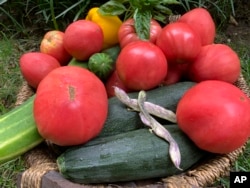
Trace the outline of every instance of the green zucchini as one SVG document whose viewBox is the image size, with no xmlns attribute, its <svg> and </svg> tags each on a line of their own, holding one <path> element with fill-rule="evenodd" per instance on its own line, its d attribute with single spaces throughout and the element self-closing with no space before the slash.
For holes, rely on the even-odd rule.
<svg viewBox="0 0 250 188">
<path fill-rule="evenodd" d="M 88 69 L 88 62 L 80 61 L 78 60 L 73 57 L 68 64 L 68 66 L 77 66 Z"/>
<path fill-rule="evenodd" d="M 110 55 L 110 57 L 114 60 L 112 61 L 116 62 L 116 60 L 121 50 L 120 45 L 118 44 L 114 46 L 103 50 L 102 49 L 101 53 L 105 53 L 109 55 Z"/>
<path fill-rule="evenodd" d="M 109 98 L 109 105 L 108 116 L 104 125 L 103 129 L 99 135 L 99 137 L 112 135 L 133 130 L 140 128 L 144 126 L 139 117 L 137 112 L 130 110 L 124 105 L 115 97 Z M 147 91 L 147 101 L 160 105 L 174 112 L 176 111 L 177 104 L 180 99 L 186 91 L 196 84 L 195 83 L 186 81 L 187 82 L 180 82 L 172 85 L 166 86 L 162 86 L 158 88 L 151 90 Z M 132 98 L 138 98 L 138 92 L 134 92 L 127 94 Z M 165 121 L 161 123 L 166 123 Z"/>
<path fill-rule="evenodd" d="M 44 140 L 39 134 L 37 130 L 33 116 L 33 105 L 34 95 L 26 101 L 21 105 L 17 107 L 5 114 L 0 116 L 0 164 L 1 164 L 17 157 L 23 154 L 29 150 L 33 148 L 39 144 Z"/>
<path fill-rule="evenodd" d="M 168 152 L 169 144 L 152 133 L 146 128 L 136 130 L 107 137 L 97 138 L 84 145 L 68 149 L 57 158 L 57 164 L 60 172 L 65 178 L 77 183 L 91 184 L 94 183 L 106 183 L 137 180 L 166 177 L 175 174 L 182 173 L 172 163 Z M 172 124 L 165 126 L 178 144 L 180 149 L 182 159 L 180 167 L 184 170 L 186 170 L 199 161 L 206 155 L 206 152 L 199 149 L 194 144 L 177 126 Z"/>
</svg>

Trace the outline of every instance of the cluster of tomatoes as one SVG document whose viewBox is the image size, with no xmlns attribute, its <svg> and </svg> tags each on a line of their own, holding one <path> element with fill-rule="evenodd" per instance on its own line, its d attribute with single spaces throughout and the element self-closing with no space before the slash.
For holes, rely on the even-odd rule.
<svg viewBox="0 0 250 188">
<path fill-rule="evenodd" d="M 230 83 L 234 83 L 240 75 L 240 61 L 235 51 L 225 44 L 215 44 L 214 41 L 216 33 L 215 23 L 207 10 L 203 8 L 196 8 L 183 15 L 175 22 L 162 26 L 156 21 L 152 19 L 150 23 L 150 35 L 148 40 L 141 40 L 136 33 L 134 19 L 129 19 L 123 22 L 120 26 L 114 37 L 117 37 L 121 50 L 116 61 L 114 73 L 107 82 L 108 92 L 112 95 L 112 85 L 118 85 L 127 91 L 150 90 L 162 84 L 168 85 L 175 83 L 181 80 L 186 79 L 198 82 L 206 80 L 215 79 L 225 81 Z M 84 19 L 73 22 L 66 28 L 65 32 L 59 31 L 49 31 L 44 37 L 40 46 L 40 52 L 25 53 L 20 60 L 20 66 L 24 77 L 32 87 L 36 88 L 44 76 L 56 67 L 67 65 L 72 57 L 80 61 L 87 61 L 90 56 L 95 53 L 100 52 L 103 48 L 104 39 L 106 38 L 102 31 L 104 29 L 97 24 L 89 20 Z M 44 54 L 52 56 L 53 60 Z"/>
<path fill-rule="evenodd" d="M 237 79 L 240 73 L 240 61 L 235 51 L 225 44 L 214 44 L 216 29 L 212 18 L 207 10 L 202 8 L 196 8 L 181 16 L 176 22 L 170 23 L 162 28 L 156 22 L 151 22 L 151 32 L 150 39 L 151 43 L 141 41 L 128 46 L 126 46 L 128 38 L 132 38 L 126 29 L 121 30 L 120 37 L 121 45 L 124 46 L 122 51 L 117 60 L 117 67 L 118 75 L 129 89 L 134 89 L 138 90 L 143 89 L 147 90 L 155 87 L 162 81 L 166 84 L 171 84 L 179 81 L 184 78 L 197 82 L 206 80 L 215 79 L 234 83 Z M 167 60 L 167 68 L 165 63 Z"/>
<path fill-rule="evenodd" d="M 116 59 L 114 71 L 105 83 L 87 69 L 74 66 L 66 66 L 72 57 L 84 62 L 93 54 L 99 52 L 103 49 L 104 39 L 102 28 L 94 22 L 84 19 L 73 22 L 66 28 L 65 32 L 53 31 L 47 33 L 41 43 L 40 52 L 30 52 L 23 55 L 20 59 L 21 72 L 29 84 L 36 89 L 36 97 L 34 103 L 34 116 L 40 134 L 45 138 L 59 145 L 72 145 L 81 144 L 86 142 L 99 134 L 107 117 L 108 109 L 108 96 L 113 96 L 113 86 L 117 86 L 128 92 L 153 89 L 161 85 L 169 85 L 184 80 L 189 80 L 199 83 L 184 95 L 179 104 L 176 111 L 178 125 L 200 148 L 217 153 L 227 153 L 241 146 L 248 138 L 250 134 L 250 118 L 249 114 L 250 106 L 250 100 L 241 90 L 233 85 L 240 75 L 240 60 L 236 52 L 227 45 L 214 43 L 216 32 L 215 23 L 207 10 L 202 8 L 196 8 L 184 14 L 176 21 L 163 26 L 154 20 L 150 21 L 150 36 L 148 40 L 141 40 L 136 33 L 133 19 L 128 19 L 121 24 L 117 36 L 121 50 Z"/>
</svg>

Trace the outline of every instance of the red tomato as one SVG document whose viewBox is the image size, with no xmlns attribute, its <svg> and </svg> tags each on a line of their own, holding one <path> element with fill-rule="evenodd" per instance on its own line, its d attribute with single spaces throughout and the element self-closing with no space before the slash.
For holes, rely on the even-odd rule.
<svg viewBox="0 0 250 188">
<path fill-rule="evenodd" d="M 241 90 L 232 84 L 226 82 L 213 80 L 209 80 L 197 84 L 186 92 L 178 104 L 176 113 L 178 125 L 190 138 L 200 148 L 213 153 L 228 153 L 242 146 L 247 141 L 250 134 L 250 118 L 249 114 L 250 110 L 250 100 Z"/>
<path fill-rule="evenodd" d="M 40 84 L 37 90 L 34 102 L 34 117 L 39 133 L 46 139 L 60 146 L 66 146 L 82 144 L 98 135 L 102 129 L 107 116 L 108 108 L 108 99 L 104 85 L 96 75 L 86 69 L 74 66 L 65 66 L 57 69 L 48 74 Z"/>
<path fill-rule="evenodd" d="M 173 84 L 178 82 L 182 79 L 183 79 L 185 72 L 186 74 L 187 65 L 189 64 L 169 64 L 168 69 L 167 75 L 162 83 L 164 85 L 168 85 Z"/>
<path fill-rule="evenodd" d="M 43 53 L 48 54 L 54 57 L 58 60 L 61 65 L 67 65 L 71 58 L 72 58 L 70 54 L 68 53 L 64 47 L 63 42 L 64 36 L 64 32 L 56 30 L 51 30 L 53 31 L 48 31 L 44 36 L 41 42 L 40 47 L 40 51 Z"/>
<path fill-rule="evenodd" d="M 197 56 L 200 51 L 201 47 L 201 42 L 199 36 L 192 30 L 188 24 L 179 22 L 175 22 L 167 25 L 163 28 L 161 33 L 159 34 L 157 38 L 156 45 L 159 46 L 166 56 L 168 62 L 180 63 L 184 63 L 188 62 L 192 60 Z"/>
<path fill-rule="evenodd" d="M 85 61 L 83 60 L 88 60 L 88 59 L 91 55 L 100 51 L 101 51 L 103 43 L 104 38 L 102 30 L 100 26 L 95 23 L 91 21 L 85 20 L 79 20 L 72 23 L 66 28 L 63 42 L 65 48 L 68 52 L 70 54 L 78 60 Z"/>
<path fill-rule="evenodd" d="M 146 41 L 136 41 L 127 45 L 123 48 L 118 56 L 116 63 L 116 68 L 118 76 L 127 88 L 133 90 L 148 90 L 153 88 L 157 86 L 162 82 L 165 77 L 167 73 L 167 61 L 164 54 L 157 46 L 150 42 Z"/>
<path fill-rule="evenodd" d="M 114 86 L 118 87 L 122 89 L 126 92 L 130 92 L 131 90 L 127 88 L 126 87 L 120 79 L 118 75 L 117 74 L 116 70 L 115 70 L 108 79 L 105 84 L 106 90 L 109 98 L 115 96 L 114 92 L 114 88 L 113 88 Z"/>
<path fill-rule="evenodd" d="M 213 19 L 210 14 L 206 9 L 202 8 L 196 8 L 192 10 L 187 12 L 183 15 L 182 15 L 178 21 L 178 22 L 182 22 L 187 23 L 200 37 L 202 46 L 203 45 L 211 44 L 214 42 L 216 31 L 216 27 L 214 22 Z"/>
<path fill-rule="evenodd" d="M 193 62 L 189 64 L 189 68 L 188 72 L 189 78 L 193 81 L 198 82 L 206 80 L 210 80 L 212 79 L 225 81 L 230 83 L 234 83 L 236 81 L 240 74 L 241 68 L 240 64 L 240 60 L 236 52 L 233 50 L 228 46 L 224 44 L 213 44 L 209 45 L 203 46 L 199 54 Z"/>
<path fill-rule="evenodd" d="M 37 88 L 39 84 L 44 78 L 48 73 L 57 68 L 60 67 L 60 64 L 58 60 L 51 56 L 50 55 L 38 52 L 27 52 L 20 57 L 19 61 L 20 65 L 20 69 L 23 76 L 29 85 L 35 89 Z"/>
<path fill-rule="evenodd" d="M 134 25 L 134 19 L 131 18 L 131 19 L 126 20 L 120 27 L 118 34 L 119 41 L 121 48 L 122 48 L 128 44 L 134 41 L 140 40 L 137 34 L 136 33 Z M 157 21 L 152 19 L 150 23 L 150 37 L 149 41 L 153 43 L 157 42 L 156 41 L 157 35 L 161 32 L 162 28 L 158 22 Z"/>
</svg>

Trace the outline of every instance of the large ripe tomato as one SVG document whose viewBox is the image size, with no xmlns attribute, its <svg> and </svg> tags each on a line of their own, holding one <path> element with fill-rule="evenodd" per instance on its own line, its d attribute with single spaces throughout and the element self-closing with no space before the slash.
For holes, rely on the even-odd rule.
<svg viewBox="0 0 250 188">
<path fill-rule="evenodd" d="M 178 125 L 194 142 L 200 148 L 213 153 L 228 153 L 242 146 L 247 140 L 250 135 L 250 118 L 249 114 L 250 110 L 250 100 L 241 90 L 232 84 L 226 82 L 213 80 L 205 81 L 199 83 L 186 92 L 178 104 L 176 113 Z"/>
<path fill-rule="evenodd" d="M 40 52 L 51 55 L 52 56 L 56 58 L 62 66 L 65 65 L 67 65 L 71 58 L 72 58 L 70 54 L 68 53 L 64 47 L 63 42 L 64 36 L 64 32 L 56 30 L 50 30 L 52 31 L 48 31 L 44 36 L 40 44 Z"/>
<path fill-rule="evenodd" d="M 159 46 L 166 56 L 167 59 L 169 63 L 187 63 L 192 60 L 197 56 L 200 51 L 201 47 L 201 43 L 200 38 L 191 28 L 188 24 L 179 22 L 175 22 L 167 25 L 163 28 L 161 33 L 159 34 L 157 38 L 156 45 Z"/>
<path fill-rule="evenodd" d="M 131 19 L 126 20 L 120 27 L 118 34 L 118 37 L 121 48 L 122 48 L 128 44 L 134 41 L 140 40 L 137 34 L 136 33 L 134 25 L 134 19 L 131 18 Z M 157 42 L 156 41 L 157 35 L 161 32 L 162 28 L 158 22 L 156 20 L 152 19 L 151 18 L 150 27 L 150 36 L 149 41 L 153 43 Z"/>
<path fill-rule="evenodd" d="M 78 20 L 74 22 L 70 24 L 69 24 L 65 31 L 63 43 L 65 48 L 68 52 L 71 55 L 78 60 L 84 61 L 88 59 L 91 55 L 100 51 L 101 51 L 103 43 L 104 37 L 103 32 L 100 26 L 97 24 L 91 21 L 87 20 Z"/>
<path fill-rule="evenodd" d="M 108 108 L 108 101 L 106 91 L 103 83 L 91 72 L 86 69 L 74 66 L 65 66 L 57 69 L 48 74 L 40 84 L 37 90 L 34 102 L 34 117 L 39 133 L 46 139 L 58 145 L 65 146 L 82 144 L 98 135 L 102 129 L 107 116 Z"/>
<path fill-rule="evenodd" d="M 216 27 L 214 22 L 213 19 L 210 14 L 206 9 L 202 8 L 196 8 L 187 12 L 183 15 L 182 15 L 178 21 L 186 23 L 200 36 L 202 46 L 203 45 L 211 44 L 214 42 L 216 31 Z"/>
<path fill-rule="evenodd" d="M 167 61 L 163 53 L 159 47 L 148 41 L 136 41 L 127 45 L 123 48 L 118 56 L 116 63 L 116 70 L 119 77 L 124 84 L 128 89 L 135 90 L 148 90 L 153 88 L 159 85 L 163 80 L 166 76 L 167 72 Z"/>
<path fill-rule="evenodd" d="M 240 60 L 236 52 L 228 46 L 224 44 L 213 44 L 209 45 L 203 46 L 199 54 L 193 62 L 189 64 L 188 77 L 193 81 L 199 82 L 201 81 L 214 79 L 219 80 L 225 81 L 230 83 L 234 83 L 236 81 L 240 74 L 241 68 L 240 64 Z"/>
<path fill-rule="evenodd" d="M 24 78 L 28 83 L 29 85 L 35 89 L 37 88 L 39 84 L 44 78 L 49 73 L 53 70 L 61 66 L 58 60 L 53 57 L 50 55 L 39 52 L 27 52 L 22 55 L 19 60 L 20 68 L 22 74 Z"/>
</svg>

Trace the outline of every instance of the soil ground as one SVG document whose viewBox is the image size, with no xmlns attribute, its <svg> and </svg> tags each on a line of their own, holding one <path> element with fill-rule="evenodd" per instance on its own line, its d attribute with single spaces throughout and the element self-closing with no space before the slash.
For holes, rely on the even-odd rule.
<svg viewBox="0 0 250 188">
<path fill-rule="evenodd" d="M 246 1 L 242 0 L 244 1 L 237 1 L 240 2 L 236 4 L 235 7 L 235 15 L 229 22 L 226 29 L 225 30 L 225 34 L 226 38 L 224 38 L 228 41 L 223 41 L 227 43 L 233 42 L 231 43 L 241 44 L 249 48 L 249 55 L 250 53 L 250 1 Z"/>
</svg>

